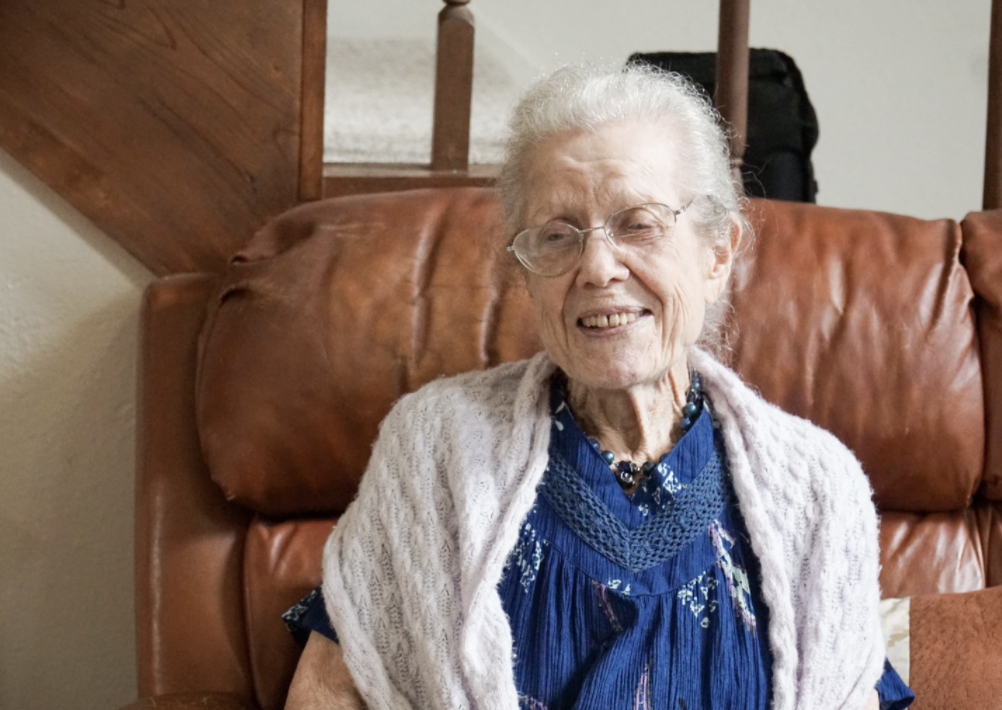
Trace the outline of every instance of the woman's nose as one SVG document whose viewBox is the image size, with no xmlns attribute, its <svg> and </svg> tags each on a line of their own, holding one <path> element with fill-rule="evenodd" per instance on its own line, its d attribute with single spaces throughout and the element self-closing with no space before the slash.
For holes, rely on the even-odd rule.
<svg viewBox="0 0 1002 710">
<path fill-rule="evenodd" d="M 589 230 L 585 235 L 585 241 L 583 251 L 580 258 L 577 280 L 579 286 L 594 286 L 603 287 L 616 280 L 624 280 L 629 277 L 629 268 L 622 262 L 623 251 L 613 244 L 603 228 Z"/>
</svg>

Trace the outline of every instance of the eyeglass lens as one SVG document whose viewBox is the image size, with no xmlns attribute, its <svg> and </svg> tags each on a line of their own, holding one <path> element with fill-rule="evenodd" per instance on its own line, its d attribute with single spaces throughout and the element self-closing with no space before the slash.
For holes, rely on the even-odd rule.
<svg viewBox="0 0 1002 710">
<path fill-rule="evenodd" d="M 542 275 L 558 275 L 571 269 L 584 250 L 585 232 L 563 222 L 553 222 L 541 227 L 528 229 L 518 235 L 513 244 L 517 257 L 529 269 Z M 658 204 L 648 204 L 620 210 L 610 215 L 604 226 L 607 235 L 614 244 L 622 248 L 637 249 L 646 247 L 671 236 L 675 221 L 675 212 L 666 206 Z"/>
</svg>

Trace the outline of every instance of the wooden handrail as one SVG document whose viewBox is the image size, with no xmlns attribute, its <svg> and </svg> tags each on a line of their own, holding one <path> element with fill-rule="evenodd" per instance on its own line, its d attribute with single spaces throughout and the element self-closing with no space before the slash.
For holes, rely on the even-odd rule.
<svg viewBox="0 0 1002 710">
<path fill-rule="evenodd" d="M 469 146 L 474 55 L 474 17 L 466 6 L 469 0 L 445 0 L 446 6 L 439 14 L 431 169 L 437 170 L 465 171 L 469 165 Z"/>
<path fill-rule="evenodd" d="M 731 127 L 730 145 L 735 178 L 740 182 L 740 170 L 743 164 L 747 126 L 749 59 L 749 0 L 720 0 L 719 27 L 714 102 L 717 109 Z"/>
<path fill-rule="evenodd" d="M 1002 0 L 993 0 L 991 18 L 989 57 L 987 125 L 986 135 L 984 189 L 982 206 L 985 210 L 1002 208 Z"/>
</svg>

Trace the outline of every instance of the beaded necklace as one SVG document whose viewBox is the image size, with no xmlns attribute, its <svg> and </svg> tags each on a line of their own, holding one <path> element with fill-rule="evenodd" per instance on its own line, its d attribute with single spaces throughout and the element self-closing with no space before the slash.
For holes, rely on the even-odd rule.
<svg viewBox="0 0 1002 710">
<path fill-rule="evenodd" d="M 597 439 L 589 438 L 589 442 L 609 466 L 622 488 L 627 489 L 635 485 L 641 477 L 649 475 L 660 459 L 646 461 L 641 467 L 630 460 L 616 461 L 614 453 L 608 450 L 602 450 L 600 444 Z M 704 402 L 699 375 L 691 370 L 690 375 L 690 384 L 686 396 L 686 403 L 682 410 L 682 418 L 678 424 L 683 435 L 690 429 L 699 417 L 703 409 Z"/>
</svg>

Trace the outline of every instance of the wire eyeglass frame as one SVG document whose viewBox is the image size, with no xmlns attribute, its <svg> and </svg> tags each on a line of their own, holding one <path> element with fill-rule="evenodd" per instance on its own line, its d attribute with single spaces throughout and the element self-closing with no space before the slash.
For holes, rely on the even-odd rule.
<svg viewBox="0 0 1002 710">
<path fill-rule="evenodd" d="M 587 233 L 601 231 L 611 246 L 618 249 L 642 246 L 643 239 L 650 243 L 665 243 L 673 236 L 678 218 L 693 204 L 692 199 L 682 207 L 677 210 L 662 203 L 653 202 L 630 206 L 611 213 L 602 226 L 580 229 L 563 221 L 553 221 L 541 226 L 528 228 L 518 233 L 506 247 L 506 251 L 513 252 L 523 266 L 531 272 L 544 276 L 559 276 L 573 269 L 583 253 Z M 635 235 L 616 233 L 614 226 L 610 226 L 616 219 L 636 210 L 642 210 L 650 214 L 661 224 L 657 234 L 651 234 L 649 230 L 641 230 Z M 574 236 L 574 241 L 556 245 L 551 251 L 551 267 L 545 265 L 546 255 L 539 252 L 538 247 L 533 254 L 532 240 L 542 236 L 548 228 L 555 230 L 554 236 Z M 657 213 L 662 210 L 669 216 L 667 220 Z"/>
</svg>

